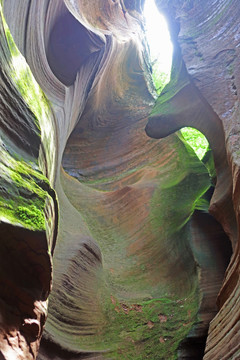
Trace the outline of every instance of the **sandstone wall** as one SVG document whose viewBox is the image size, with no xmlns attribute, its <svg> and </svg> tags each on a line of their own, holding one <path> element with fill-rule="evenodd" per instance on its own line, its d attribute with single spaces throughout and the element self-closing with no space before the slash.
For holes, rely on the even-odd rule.
<svg viewBox="0 0 240 360">
<path fill-rule="evenodd" d="M 158 7 L 168 18 L 174 49 L 172 79 L 158 99 L 152 83 L 141 12 L 142 1 L 24 0 L 4 0 L 4 15 L 14 39 L 42 90 L 38 96 L 42 110 L 36 115 L 20 90 L 11 70 L 13 51 L 1 26 L 1 129 L 2 133 L 1 224 L 1 284 L 0 352 L 4 359 L 35 359 L 39 351 L 38 359 L 121 359 L 127 356 L 134 359 L 173 358 L 178 353 L 178 359 L 202 359 L 209 323 L 212 319 L 204 359 L 237 359 L 238 349 L 238 131 L 238 17 L 240 8 L 236 1 L 157 1 Z M 185 126 L 197 127 L 209 140 L 216 168 L 216 178 L 211 179 L 206 167 L 176 131 Z M 33 226 L 10 215 L 19 213 L 19 196 L 28 210 L 35 204 L 45 213 L 46 225 Z M 23 160 L 30 178 L 19 169 L 19 159 Z M 4 204 L 8 204 L 7 218 L 3 216 Z M 11 209 L 12 200 L 18 207 Z M 228 266 L 233 248 L 234 253 Z"/>
</svg>

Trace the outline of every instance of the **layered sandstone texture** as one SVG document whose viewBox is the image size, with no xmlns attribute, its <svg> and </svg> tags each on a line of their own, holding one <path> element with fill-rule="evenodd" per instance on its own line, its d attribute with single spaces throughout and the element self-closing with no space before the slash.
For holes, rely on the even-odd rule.
<svg viewBox="0 0 240 360">
<path fill-rule="evenodd" d="M 0 28 L 0 119 L 1 123 L 0 160 L 1 175 L 0 194 L 0 358 L 10 359 L 139 359 L 237 359 L 239 350 L 238 289 L 239 278 L 238 199 L 239 149 L 238 112 L 239 60 L 238 51 L 240 38 L 238 24 L 240 6 L 237 1 L 191 0 L 155 1 L 158 7 L 167 17 L 174 47 L 172 72 L 170 81 L 158 98 L 151 77 L 151 67 L 144 31 L 143 0 L 4 0 L 2 6 Z M 185 126 L 195 127 L 206 135 L 211 148 L 201 162 L 177 130 Z"/>
</svg>

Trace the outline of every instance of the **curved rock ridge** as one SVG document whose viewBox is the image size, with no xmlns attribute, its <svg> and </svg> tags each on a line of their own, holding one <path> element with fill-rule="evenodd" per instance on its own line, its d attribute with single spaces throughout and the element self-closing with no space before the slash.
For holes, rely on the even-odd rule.
<svg viewBox="0 0 240 360">
<path fill-rule="evenodd" d="M 4 0 L 4 14 L 16 44 L 26 60 L 34 76 L 47 98 L 47 110 L 35 118 L 20 95 L 15 96 L 14 78 L 8 66 L 12 49 L 8 50 L 3 28 L 1 40 L 4 50 L 9 52 L 1 79 L 4 84 L 6 72 L 13 85 L 7 94 L 8 85 L 3 85 L 3 104 L 8 103 L 7 110 L 13 112 L 16 124 L 12 125 L 10 114 L 7 123 L 2 113 L 3 154 L 9 153 L 16 161 L 22 155 L 32 178 L 28 178 L 34 189 L 29 197 L 29 183 L 22 184 L 22 195 L 30 209 L 38 203 L 40 210 L 45 212 L 46 228 L 40 222 L 29 228 L 26 218 L 20 225 L 12 218 L 2 225 L 6 236 L 1 238 L 2 274 L 10 274 L 3 279 L 3 304 L 1 308 L 1 355 L 7 359 L 35 359 L 39 350 L 38 359 L 157 359 L 202 359 L 209 323 L 217 313 L 216 300 L 232 250 L 230 239 L 235 250 L 219 298 L 221 310 L 212 323 L 205 358 L 209 359 L 219 351 L 215 336 L 216 320 L 227 308 L 228 298 L 236 284 L 235 262 L 238 243 L 236 219 L 234 213 L 237 208 L 237 178 L 232 176 L 231 165 L 237 174 L 236 162 L 229 164 L 230 146 L 223 146 L 228 124 L 223 123 L 223 115 L 209 93 L 205 92 L 204 79 L 197 81 L 191 72 L 190 55 L 192 48 L 180 41 L 183 32 L 194 24 L 185 16 L 192 11 L 202 29 L 196 36 L 206 36 L 205 28 L 214 5 L 203 7 L 199 1 L 179 2 L 157 1 L 159 7 L 168 14 L 175 50 L 171 80 L 157 100 L 151 79 L 151 70 L 144 36 L 143 1 L 103 0 L 86 1 L 82 0 Z M 193 151 L 175 131 L 186 125 L 196 127 L 208 137 L 213 153 L 216 170 L 216 184 L 212 198 L 212 184 L 207 168 L 197 157 Z M 4 193 L 4 203 L 9 199 L 16 201 L 18 193 L 18 181 L 6 181 L 5 188 L 12 191 L 9 196 Z M 5 178 L 9 180 L 12 167 L 1 159 Z M 46 302 L 50 290 L 47 319 L 40 348 L 39 343 L 46 318 Z M 9 262 L 16 258 L 18 253 L 23 254 L 10 271 Z M 219 16 L 213 24 L 226 20 L 218 8 Z M 197 71 L 205 78 L 204 69 L 197 63 Z M 232 4 L 226 1 L 224 10 L 230 11 Z M 14 164 L 17 175 L 26 176 Z M 8 290 L 9 285 L 16 295 L 13 299 Z M 222 349 L 223 359 L 228 349 Z"/>
</svg>

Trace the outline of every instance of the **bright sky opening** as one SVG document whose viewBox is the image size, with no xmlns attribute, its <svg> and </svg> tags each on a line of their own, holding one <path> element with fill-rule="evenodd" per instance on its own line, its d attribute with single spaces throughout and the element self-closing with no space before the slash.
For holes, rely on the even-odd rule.
<svg viewBox="0 0 240 360">
<path fill-rule="evenodd" d="M 172 61 L 172 57 L 173 47 L 171 42 L 168 28 L 167 23 L 163 15 L 161 15 L 156 5 L 154 0 L 146 0 L 144 8 L 146 35 L 150 50 L 150 58 L 153 65 L 153 72 L 160 73 L 166 73 L 169 82 Z"/>
</svg>

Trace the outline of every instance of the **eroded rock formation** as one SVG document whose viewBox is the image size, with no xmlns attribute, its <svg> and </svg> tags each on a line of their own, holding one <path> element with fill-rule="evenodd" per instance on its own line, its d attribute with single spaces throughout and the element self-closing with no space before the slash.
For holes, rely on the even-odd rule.
<svg viewBox="0 0 240 360">
<path fill-rule="evenodd" d="M 142 8 L 144 1 L 82 0 L 4 0 L 3 12 L 14 40 L 44 93 L 37 89 L 37 105 L 26 98 L 23 85 L 31 75 L 18 78 L 13 44 L 1 22 L 1 78 L 0 118 L 1 122 L 1 213 L 0 272 L 1 276 L 0 315 L 0 355 L 5 359 L 99 359 L 174 359 L 224 359 L 237 358 L 239 350 L 238 319 L 239 245 L 238 232 L 238 62 L 239 30 L 237 21 L 240 9 L 236 1 L 182 1 L 156 1 L 159 8 L 167 16 L 174 46 L 174 53 L 171 80 L 157 99 L 153 84 L 144 31 Z M 215 165 L 215 177 L 211 178 L 206 158 L 201 162 L 177 131 L 184 126 L 197 127 L 209 140 Z"/>
</svg>

